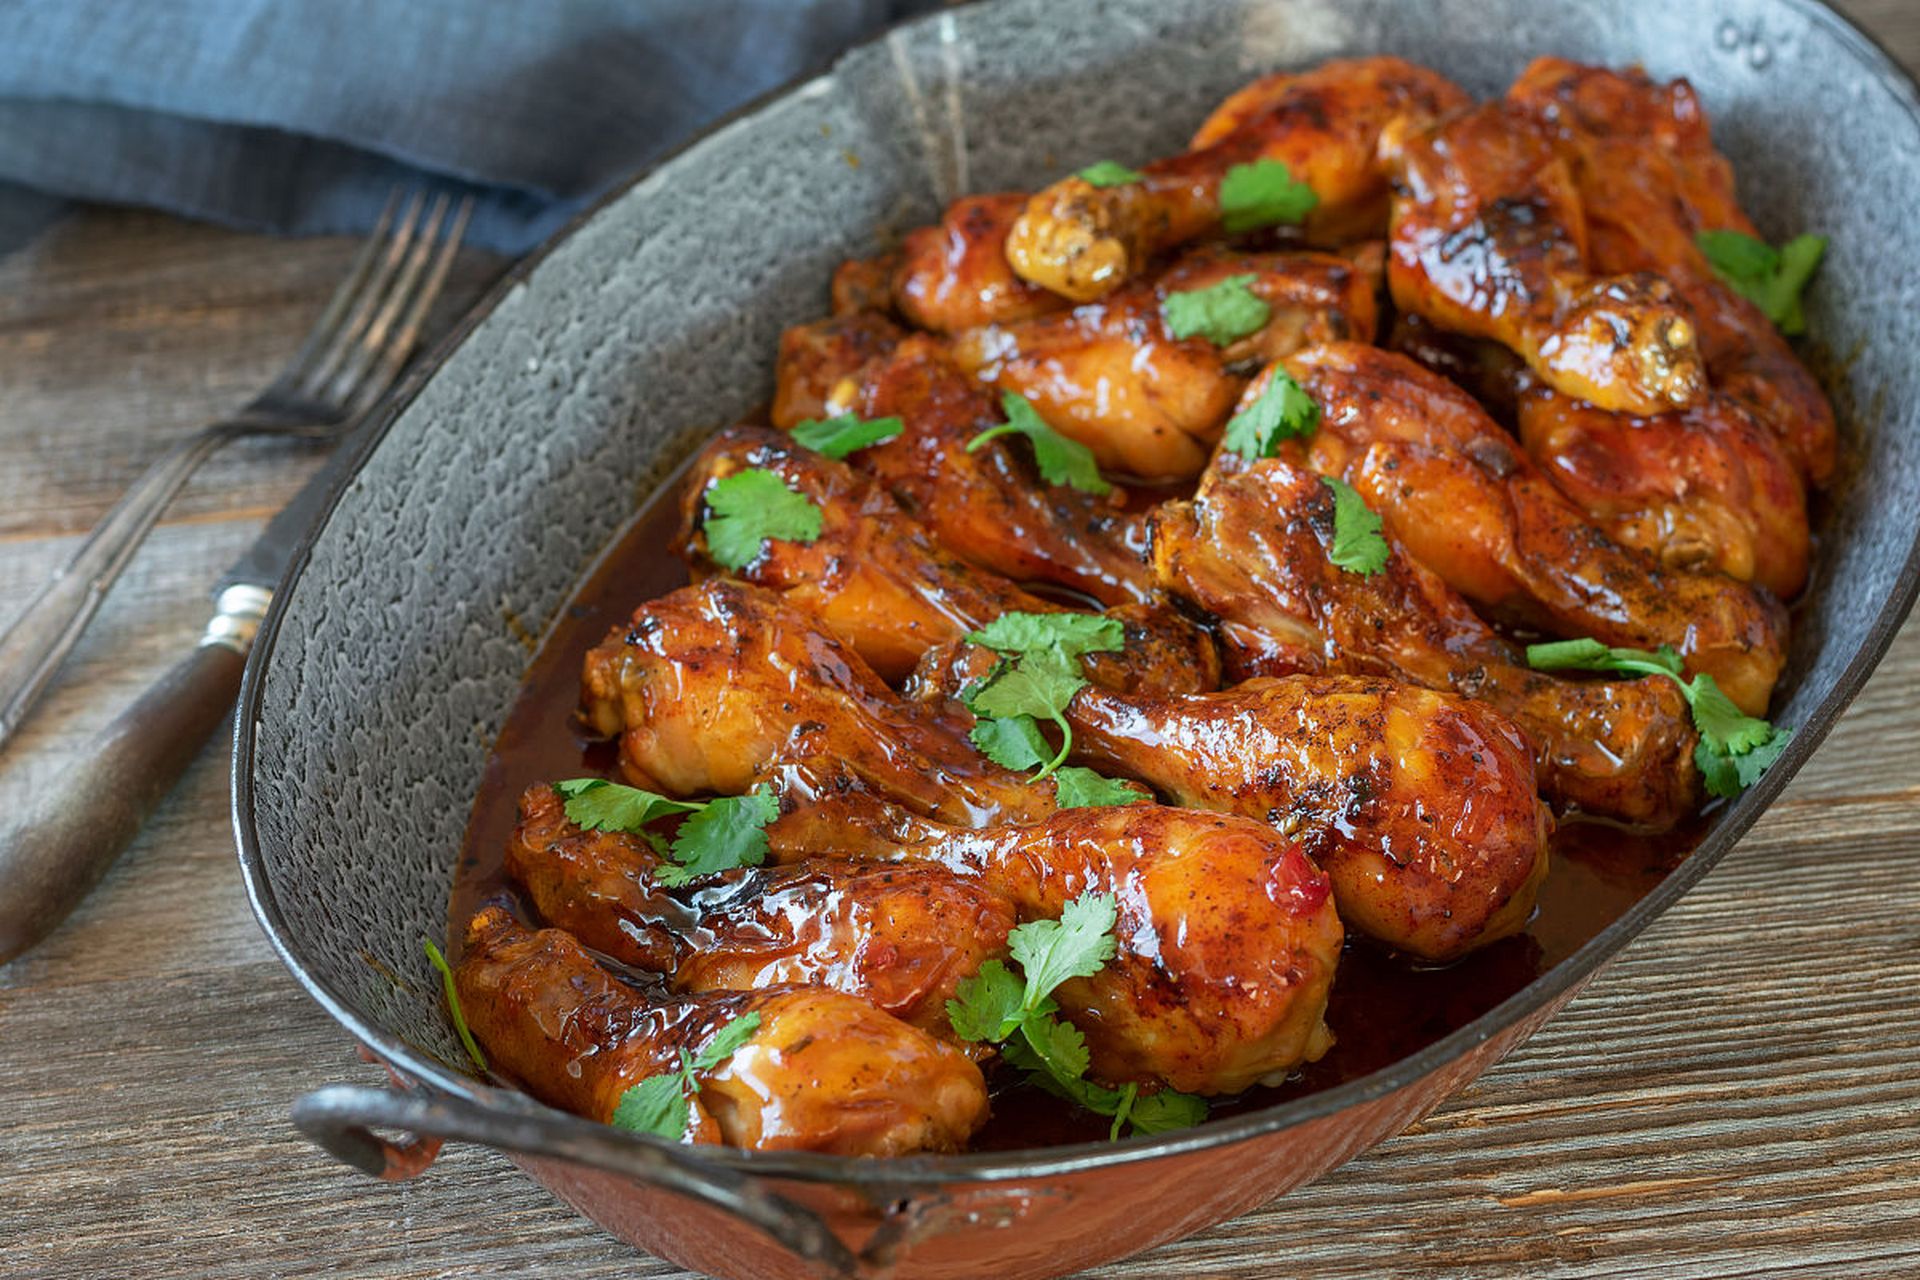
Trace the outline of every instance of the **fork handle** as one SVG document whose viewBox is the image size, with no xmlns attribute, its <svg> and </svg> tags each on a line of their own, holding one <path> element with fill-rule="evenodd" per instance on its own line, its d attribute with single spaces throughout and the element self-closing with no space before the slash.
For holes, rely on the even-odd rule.
<svg viewBox="0 0 1920 1280">
<path fill-rule="evenodd" d="M 211 425 L 173 447 L 143 473 L 117 505 L 102 519 L 69 561 L 54 574 L 0 638 L 0 745 L 10 738 L 76 644 L 104 598 L 175 495 L 201 463 L 222 444 L 248 429 L 241 423 L 223 422 Z"/>
<path fill-rule="evenodd" d="M 224 591 L 198 648 L 162 677 L 38 793 L 26 818 L 0 834 L 0 966 L 35 945 L 71 913 L 114 863 L 228 715 L 237 694 L 248 650 L 272 595 L 264 588 L 241 584 Z"/>
</svg>

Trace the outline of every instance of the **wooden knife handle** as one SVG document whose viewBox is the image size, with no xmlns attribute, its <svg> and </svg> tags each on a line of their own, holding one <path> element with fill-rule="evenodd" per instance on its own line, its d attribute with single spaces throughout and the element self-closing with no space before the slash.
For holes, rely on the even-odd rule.
<svg viewBox="0 0 1920 1280">
<path fill-rule="evenodd" d="M 237 623 L 222 599 L 222 610 L 203 643 L 116 719 L 92 745 L 35 797 L 27 820 L 0 835 L 0 965 L 33 947 L 63 921 L 105 874 L 219 726 L 235 702 L 257 614 Z M 257 592 L 262 610 L 268 593 Z"/>
</svg>

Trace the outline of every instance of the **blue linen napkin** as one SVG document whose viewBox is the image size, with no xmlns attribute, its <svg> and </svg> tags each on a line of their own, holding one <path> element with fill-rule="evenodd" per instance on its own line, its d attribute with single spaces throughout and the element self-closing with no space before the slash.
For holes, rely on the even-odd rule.
<svg viewBox="0 0 1920 1280">
<path fill-rule="evenodd" d="M 0 0 L 0 253 L 55 197 L 147 206 L 249 229 L 300 234 L 363 232 L 397 183 L 428 177 L 437 189 L 471 192 L 477 200 L 469 241 L 510 254 L 536 245 L 595 195 L 742 102 L 826 62 L 848 45 L 938 0 Z"/>
</svg>

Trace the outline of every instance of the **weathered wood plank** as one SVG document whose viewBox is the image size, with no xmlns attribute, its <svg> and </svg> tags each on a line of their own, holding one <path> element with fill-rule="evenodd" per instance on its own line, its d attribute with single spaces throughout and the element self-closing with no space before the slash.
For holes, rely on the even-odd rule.
<svg viewBox="0 0 1920 1280">
<path fill-rule="evenodd" d="M 1815 1276 L 1920 1274 L 1920 1002 L 1920 886 L 1910 870 L 1920 856 L 1920 623 L 1913 624 L 1809 769 L 1730 859 L 1526 1047 L 1426 1122 L 1305 1191 L 1198 1237 L 1096 1273 L 1104 1277 Z M 203 758 L 103 888 L 41 950 L 0 972 L 0 1275 L 35 1277 L 489 1276 L 680 1277 L 680 1271 L 608 1240 L 489 1152 L 452 1148 L 422 1180 L 392 1187 L 349 1174 L 309 1147 L 285 1123 L 292 1099 L 323 1082 L 380 1080 L 273 959 L 245 907 L 226 823 L 225 761 Z M 16 607 L 163 442 L 254 389 L 292 348 L 353 249 L 344 241 L 270 242 L 126 212 L 82 216 L 0 269 L 0 618 Z M 11 809 L 198 633 L 206 587 L 313 462 L 263 446 L 218 459 L 136 563 L 44 709 L 1 762 L 0 809 Z M 1846 6 L 1910 59 L 1920 58 L 1920 12 L 1904 0 L 1858 0 Z"/>
</svg>

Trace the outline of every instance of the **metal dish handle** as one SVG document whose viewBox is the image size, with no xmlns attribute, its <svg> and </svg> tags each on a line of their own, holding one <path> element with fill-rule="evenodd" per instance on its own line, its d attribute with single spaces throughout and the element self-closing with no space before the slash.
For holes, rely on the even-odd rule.
<svg viewBox="0 0 1920 1280">
<path fill-rule="evenodd" d="M 291 1120 L 304 1135 L 344 1163 L 374 1177 L 401 1181 L 423 1172 L 435 1159 L 442 1139 L 471 1142 L 517 1153 L 568 1161 L 665 1189 L 725 1212 L 762 1230 L 792 1253 L 833 1277 L 862 1274 L 856 1258 L 818 1215 L 737 1172 L 706 1167 L 682 1149 L 565 1115 L 518 1116 L 445 1095 L 343 1085 L 318 1089 L 296 1101 Z M 408 1139 L 396 1143 L 371 1131 L 375 1126 L 407 1133 Z"/>
</svg>

